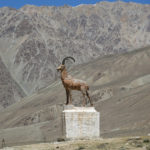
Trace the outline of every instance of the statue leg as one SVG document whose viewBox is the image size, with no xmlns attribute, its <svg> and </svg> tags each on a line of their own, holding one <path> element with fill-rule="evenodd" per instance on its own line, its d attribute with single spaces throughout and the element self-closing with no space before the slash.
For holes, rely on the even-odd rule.
<svg viewBox="0 0 150 150">
<path fill-rule="evenodd" d="M 68 105 L 69 101 L 69 91 L 70 90 L 66 89 L 66 96 L 67 102 L 66 100 L 66 105 Z"/>
<path fill-rule="evenodd" d="M 72 95 L 71 90 L 69 90 L 69 94 L 70 98 L 69 104 L 72 104 Z"/>
<path fill-rule="evenodd" d="M 83 95 L 83 106 L 85 106 L 86 102 L 85 96 L 85 94 L 86 96 L 85 91 L 81 91 Z"/>
<path fill-rule="evenodd" d="M 86 93 L 86 94 L 88 98 L 91 105 L 92 107 L 93 105 L 93 104 L 88 92 L 87 90 Z"/>
</svg>

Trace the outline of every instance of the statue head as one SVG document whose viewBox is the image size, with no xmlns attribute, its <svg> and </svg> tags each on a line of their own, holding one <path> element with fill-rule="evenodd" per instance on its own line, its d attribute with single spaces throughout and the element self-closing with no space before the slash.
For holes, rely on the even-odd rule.
<svg viewBox="0 0 150 150">
<path fill-rule="evenodd" d="M 63 65 L 61 64 L 57 69 L 57 71 L 61 71 L 61 72 L 65 69 L 65 65 Z"/>
</svg>

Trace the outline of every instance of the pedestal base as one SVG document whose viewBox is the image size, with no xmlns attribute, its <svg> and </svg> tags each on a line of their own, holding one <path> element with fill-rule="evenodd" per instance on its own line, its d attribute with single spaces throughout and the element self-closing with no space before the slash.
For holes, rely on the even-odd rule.
<svg viewBox="0 0 150 150">
<path fill-rule="evenodd" d="M 71 139 L 79 139 L 92 138 L 96 138 L 100 137 L 100 113 L 96 111 L 94 107 L 75 107 L 72 105 L 68 106 L 65 106 L 63 113 L 63 125 L 65 137 Z"/>
</svg>

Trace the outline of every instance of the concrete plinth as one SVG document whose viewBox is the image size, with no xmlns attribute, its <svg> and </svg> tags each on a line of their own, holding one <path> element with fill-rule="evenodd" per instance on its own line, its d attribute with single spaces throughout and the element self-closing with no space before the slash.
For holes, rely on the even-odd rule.
<svg viewBox="0 0 150 150">
<path fill-rule="evenodd" d="M 75 107 L 71 105 L 72 106 L 67 106 L 64 108 L 63 115 L 63 129 L 65 137 L 69 139 L 77 139 L 92 138 L 96 138 L 100 137 L 100 113 L 96 111 L 94 107 Z"/>
</svg>

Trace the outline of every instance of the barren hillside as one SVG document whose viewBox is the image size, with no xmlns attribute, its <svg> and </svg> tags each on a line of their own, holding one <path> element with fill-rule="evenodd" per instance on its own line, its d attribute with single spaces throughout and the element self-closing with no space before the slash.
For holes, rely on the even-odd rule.
<svg viewBox="0 0 150 150">
<path fill-rule="evenodd" d="M 149 70 L 150 62 L 150 47 L 148 47 L 123 54 L 111 55 L 103 57 L 100 57 L 93 61 L 80 65 L 75 66 L 68 72 L 76 78 L 85 80 L 90 86 L 90 94 L 96 108 L 101 114 L 101 125 L 100 125 L 102 137 L 111 137 L 133 135 L 147 135 L 150 130 L 150 69 Z M 25 98 L 18 102 L 12 105 L 7 108 L 0 111 L 0 130 L 1 138 L 4 137 L 9 141 L 13 143 L 28 143 L 46 141 L 54 141 L 62 135 L 61 114 L 65 100 L 65 91 L 63 87 L 59 77 L 56 81 L 47 87 L 42 89 L 30 96 Z M 82 97 L 81 93 L 73 91 L 73 104 L 77 106 L 81 106 L 82 101 Z"/>
</svg>

